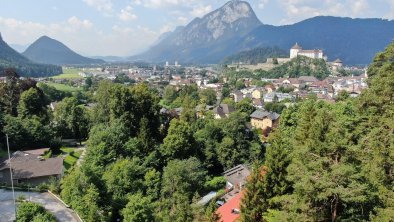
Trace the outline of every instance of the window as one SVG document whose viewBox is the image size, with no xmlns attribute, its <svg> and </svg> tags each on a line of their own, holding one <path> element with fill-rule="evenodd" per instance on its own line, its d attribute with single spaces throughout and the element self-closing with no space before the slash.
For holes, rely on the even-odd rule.
<svg viewBox="0 0 394 222">
<path fill-rule="evenodd" d="M 3 172 L 0 172 L 0 178 L 1 178 L 5 177 L 3 176 Z"/>
</svg>

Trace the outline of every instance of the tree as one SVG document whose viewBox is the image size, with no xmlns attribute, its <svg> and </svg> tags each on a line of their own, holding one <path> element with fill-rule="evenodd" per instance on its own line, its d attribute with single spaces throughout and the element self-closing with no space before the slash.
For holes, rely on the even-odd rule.
<svg viewBox="0 0 394 222">
<path fill-rule="evenodd" d="M 53 138 L 52 131 L 49 126 L 42 124 L 40 119 L 33 117 L 29 119 L 22 119 L 18 117 L 13 117 L 9 115 L 6 115 L 4 121 L 5 119 L 4 133 L 8 134 L 9 138 L 10 144 L 11 149 L 18 150 L 47 147 L 49 146 Z"/>
<path fill-rule="evenodd" d="M 147 171 L 144 177 L 144 186 L 146 189 L 146 194 L 154 200 L 158 200 L 159 199 L 160 191 L 161 180 L 161 176 L 160 172 L 159 172 L 154 169 L 150 169 L 152 170 Z"/>
<path fill-rule="evenodd" d="M 241 218 L 243 222 L 256 222 L 263 221 L 263 212 L 267 211 L 268 199 L 264 187 L 264 177 L 267 170 L 265 166 L 261 166 L 263 167 L 258 167 L 252 170 L 252 173 L 246 185 L 246 189 L 245 189 L 241 204 Z"/>
<path fill-rule="evenodd" d="M 31 88 L 28 90 L 23 92 L 20 97 L 18 108 L 18 113 L 21 118 L 29 118 L 33 116 L 36 116 L 42 119 L 43 122 L 46 122 L 48 118 L 47 107 L 48 103 L 47 99 L 42 91 L 38 88 Z"/>
<path fill-rule="evenodd" d="M 16 218 L 18 222 L 29 222 L 33 221 L 34 222 L 38 221 L 43 222 L 55 222 L 57 221 L 53 214 L 49 213 L 45 208 L 40 205 L 36 203 L 30 202 L 23 202 L 18 205 L 17 216 L 17 218 Z"/>
<path fill-rule="evenodd" d="M 19 81 L 19 76 L 14 69 L 8 69 L 4 71 L 4 73 L 7 81 L 4 83 L 0 83 L 0 95 L 2 95 L 0 98 L 0 103 L 4 104 L 4 109 L 5 113 L 15 116 L 17 116 L 17 108 L 21 90 L 19 86 L 20 80 Z"/>
<path fill-rule="evenodd" d="M 203 185 L 206 172 L 201 166 L 201 163 L 195 157 L 185 160 L 171 160 L 164 169 L 162 183 L 160 210 L 159 218 L 160 217 L 162 221 L 193 221 L 192 210 L 190 204 L 191 199 L 194 193 L 198 191 Z"/>
<path fill-rule="evenodd" d="M 170 124 L 167 136 L 165 138 L 163 143 L 160 148 L 160 150 L 163 155 L 167 160 L 176 159 L 185 159 L 195 154 L 195 143 L 191 126 L 186 122 L 181 120 L 173 119 Z"/>
<path fill-rule="evenodd" d="M 199 95 L 200 101 L 204 101 L 207 105 L 212 105 L 216 104 L 217 97 L 216 96 L 216 92 L 212 89 L 203 89 L 199 91 Z"/>
<path fill-rule="evenodd" d="M 58 135 L 66 138 L 70 136 L 77 139 L 80 143 L 87 138 L 90 124 L 89 119 L 88 112 L 86 108 L 82 105 L 78 105 L 78 101 L 74 97 L 64 98 L 64 100 L 58 104 L 55 110 L 54 115 L 54 120 Z"/>
<path fill-rule="evenodd" d="M 250 98 L 245 98 L 236 104 L 236 110 L 240 112 L 244 112 L 245 114 L 249 116 L 250 115 L 256 110 L 254 107 Z"/>
<path fill-rule="evenodd" d="M 174 86 L 169 85 L 165 87 L 164 91 L 163 98 L 166 104 L 169 105 L 175 100 L 177 96 L 177 92 Z"/>
<path fill-rule="evenodd" d="M 176 193 L 184 194 L 190 201 L 194 193 L 200 189 L 203 185 L 205 181 L 206 172 L 201 166 L 200 162 L 197 158 L 193 157 L 185 160 L 174 160 L 170 161 L 164 169 L 162 183 L 162 191 L 161 193 L 163 198 L 169 198 Z"/>
<path fill-rule="evenodd" d="M 140 193 L 136 193 L 138 194 L 131 195 L 129 196 L 127 206 L 121 211 L 121 215 L 123 216 L 124 221 L 135 222 L 150 222 L 155 220 L 154 213 L 154 206 L 149 197 L 145 197 Z"/>
<path fill-rule="evenodd" d="M 125 203 L 128 193 L 135 193 L 142 190 L 143 179 L 144 173 L 144 169 L 140 165 L 140 161 L 137 157 L 132 159 L 122 159 L 118 160 L 114 163 L 107 167 L 107 168 L 103 175 L 103 179 L 106 185 L 107 192 L 111 194 L 113 201 L 119 204 Z"/>
</svg>

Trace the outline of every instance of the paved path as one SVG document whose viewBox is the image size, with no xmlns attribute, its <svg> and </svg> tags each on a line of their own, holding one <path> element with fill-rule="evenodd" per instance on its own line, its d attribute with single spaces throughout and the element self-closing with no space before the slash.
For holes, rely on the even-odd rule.
<svg viewBox="0 0 394 222">
<path fill-rule="evenodd" d="M 79 220 L 74 212 L 59 201 L 50 194 L 48 193 L 24 192 L 16 191 L 15 196 L 16 198 L 21 195 L 24 195 L 26 199 L 29 199 L 33 202 L 39 203 L 45 207 L 49 211 L 54 214 L 59 222 L 79 222 Z M 0 222 L 7 222 L 11 221 L 14 217 L 14 205 L 12 191 L 8 190 L 0 189 Z"/>
<path fill-rule="evenodd" d="M 86 146 L 83 146 L 78 148 L 75 150 L 81 151 L 82 151 L 82 152 L 79 158 L 78 159 L 76 164 L 78 165 L 76 166 L 80 166 L 82 161 L 83 161 L 84 158 L 86 153 Z"/>
</svg>

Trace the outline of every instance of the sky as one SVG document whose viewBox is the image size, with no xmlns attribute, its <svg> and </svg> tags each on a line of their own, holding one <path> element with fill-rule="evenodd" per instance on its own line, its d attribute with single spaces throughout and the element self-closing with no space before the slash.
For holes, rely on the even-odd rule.
<svg viewBox="0 0 394 222">
<path fill-rule="evenodd" d="M 41 36 L 46 35 L 62 42 L 78 53 L 87 56 L 127 56 L 137 54 L 149 48 L 159 37 L 163 33 L 174 30 L 178 26 L 185 25 L 196 17 L 201 17 L 207 13 L 220 7 L 225 4 L 227 0 L 33 0 L 0 0 L 0 31 L 5 42 L 13 44 L 28 45 Z M 280 25 L 292 24 L 314 16 L 325 15 L 358 18 L 375 18 L 394 19 L 394 0 L 262 0 L 248 0 L 261 22 L 265 24 Z"/>
</svg>

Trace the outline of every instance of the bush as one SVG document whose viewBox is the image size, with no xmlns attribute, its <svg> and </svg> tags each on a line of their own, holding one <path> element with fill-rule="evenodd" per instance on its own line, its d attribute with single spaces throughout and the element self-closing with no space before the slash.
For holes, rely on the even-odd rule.
<svg viewBox="0 0 394 222">
<path fill-rule="evenodd" d="M 36 203 L 28 202 L 23 202 L 18 206 L 17 215 L 17 221 L 20 222 L 29 222 L 33 221 L 48 222 L 56 222 L 56 220 L 54 216 L 43 207 L 40 205 Z"/>
<path fill-rule="evenodd" d="M 61 190 L 60 189 L 60 184 L 58 180 L 54 177 L 52 177 L 49 182 L 48 189 L 52 192 L 56 194 L 59 194 Z"/>
<path fill-rule="evenodd" d="M 19 195 L 16 200 L 18 202 L 24 202 L 26 200 L 26 196 L 24 195 Z"/>
<path fill-rule="evenodd" d="M 47 191 L 49 189 L 49 185 L 45 183 L 41 183 L 43 184 L 39 184 L 37 187 L 37 189 L 41 192 Z"/>
<path fill-rule="evenodd" d="M 219 177 L 214 177 L 214 178 L 208 181 L 204 184 L 205 190 L 210 191 L 222 189 L 225 187 L 226 183 L 226 181 L 224 177 L 222 176 L 217 176 Z"/>
<path fill-rule="evenodd" d="M 61 140 L 56 138 L 57 139 L 53 139 L 50 143 L 50 148 L 53 154 L 60 154 L 61 151 L 60 150 L 61 146 L 62 148 L 62 144 Z"/>
</svg>

